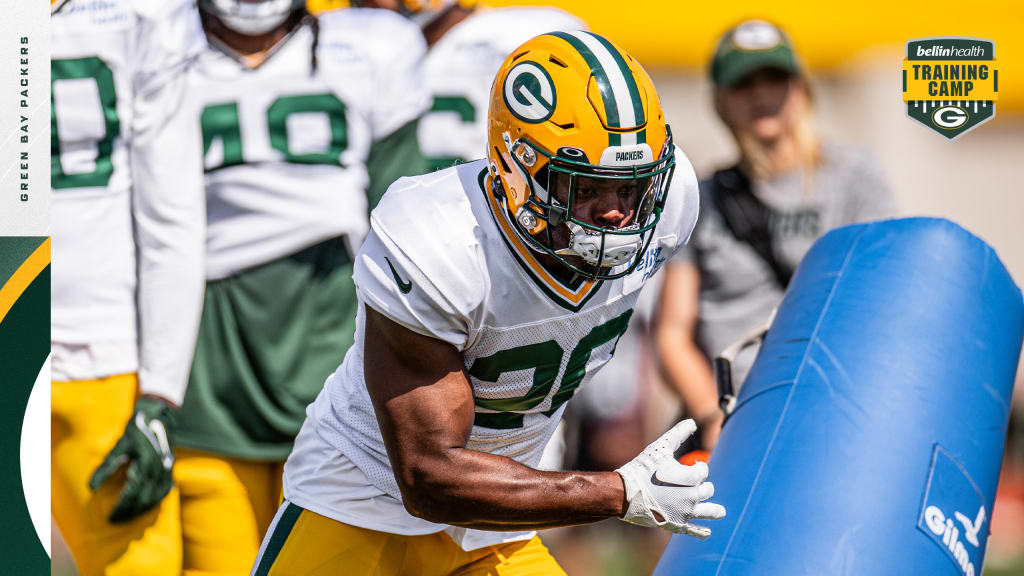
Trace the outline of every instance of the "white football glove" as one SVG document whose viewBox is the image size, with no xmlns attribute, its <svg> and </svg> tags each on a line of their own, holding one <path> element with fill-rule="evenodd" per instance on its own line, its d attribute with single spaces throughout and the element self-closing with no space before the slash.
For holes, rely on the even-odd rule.
<svg viewBox="0 0 1024 576">
<path fill-rule="evenodd" d="M 708 474 L 707 463 L 698 462 L 692 466 L 685 466 L 676 460 L 674 453 L 683 442 L 696 431 L 696 423 L 690 418 L 679 423 L 651 444 L 639 455 L 627 464 L 616 470 L 623 478 L 628 508 L 622 520 L 639 525 L 655 527 L 704 539 L 712 533 L 709 528 L 691 523 L 690 519 L 711 520 L 723 518 L 726 512 L 723 506 L 705 501 L 714 494 L 713 484 L 704 481 Z"/>
</svg>

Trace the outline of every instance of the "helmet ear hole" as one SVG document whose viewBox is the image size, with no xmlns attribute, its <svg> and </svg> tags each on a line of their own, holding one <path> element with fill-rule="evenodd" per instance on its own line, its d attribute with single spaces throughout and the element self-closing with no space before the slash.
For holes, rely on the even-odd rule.
<svg viewBox="0 0 1024 576">
<path fill-rule="evenodd" d="M 545 162 L 537 171 L 535 176 L 535 180 L 542 185 L 544 185 L 550 196 L 550 186 L 551 182 L 550 175 L 549 162 Z"/>
<path fill-rule="evenodd" d="M 510 172 L 511 170 L 510 166 L 507 163 L 504 156 L 498 148 L 494 146 L 494 150 L 498 160 L 501 163 L 503 171 L 506 173 Z"/>
<path fill-rule="evenodd" d="M 562 146 L 557 151 L 556 156 L 567 159 L 579 162 L 584 162 L 589 163 L 590 161 L 585 152 L 579 148 L 567 146 Z"/>
</svg>

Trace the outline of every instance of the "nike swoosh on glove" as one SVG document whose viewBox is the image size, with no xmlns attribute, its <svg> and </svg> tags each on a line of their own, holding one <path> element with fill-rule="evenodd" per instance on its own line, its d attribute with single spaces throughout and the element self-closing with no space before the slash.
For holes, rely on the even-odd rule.
<svg viewBox="0 0 1024 576">
<path fill-rule="evenodd" d="M 616 470 L 623 479 L 628 504 L 628 508 L 622 520 L 639 525 L 655 527 L 704 539 L 710 536 L 711 530 L 707 527 L 692 523 L 690 519 L 705 520 L 722 519 L 726 513 L 725 508 L 718 504 L 706 502 L 714 493 L 714 486 L 705 480 L 708 474 L 707 463 L 699 462 L 691 466 L 686 466 L 675 460 L 674 453 L 684 441 L 696 431 L 696 425 L 691 418 L 679 423 L 651 444 L 639 455 L 627 464 Z"/>
<path fill-rule="evenodd" d="M 118 500 L 111 511 L 109 518 L 112 523 L 127 522 L 144 513 L 158 504 L 170 491 L 172 484 L 172 470 L 174 458 L 174 435 L 176 428 L 176 411 L 161 399 L 143 396 L 136 401 L 134 413 L 128 423 L 122 436 L 90 478 L 89 487 L 95 492 L 124 464 L 128 465 L 125 483 Z"/>
</svg>

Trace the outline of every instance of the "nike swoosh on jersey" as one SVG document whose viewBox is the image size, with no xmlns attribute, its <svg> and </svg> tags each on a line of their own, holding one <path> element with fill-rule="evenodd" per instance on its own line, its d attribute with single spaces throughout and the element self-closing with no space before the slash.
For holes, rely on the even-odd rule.
<svg viewBox="0 0 1024 576">
<path fill-rule="evenodd" d="M 393 265 L 387 257 L 384 258 L 388 264 L 392 274 L 397 283 L 400 290 L 404 295 L 410 292 L 413 286 L 412 281 L 405 282 L 401 279 L 397 271 Z"/>
</svg>

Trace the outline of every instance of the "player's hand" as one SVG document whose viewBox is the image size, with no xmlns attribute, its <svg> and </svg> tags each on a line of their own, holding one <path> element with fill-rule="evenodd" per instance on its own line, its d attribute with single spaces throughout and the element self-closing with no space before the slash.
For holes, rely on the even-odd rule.
<svg viewBox="0 0 1024 576">
<path fill-rule="evenodd" d="M 140 396 L 136 402 L 134 412 L 126 427 L 123 435 L 90 478 L 89 487 L 94 491 L 99 489 L 121 465 L 127 464 L 126 480 L 118 500 L 112 510 L 109 519 L 115 523 L 129 521 L 157 505 L 169 493 L 172 483 L 172 469 L 174 458 L 174 435 L 176 428 L 176 411 L 164 401 L 155 397 Z"/>
<path fill-rule="evenodd" d="M 707 464 L 699 462 L 687 467 L 675 460 L 674 453 L 683 442 L 697 430 L 692 418 L 679 423 L 651 444 L 639 455 L 630 462 L 616 470 L 623 478 L 628 508 L 622 519 L 633 524 L 655 527 L 704 539 L 712 533 L 709 528 L 692 523 L 690 519 L 713 520 L 723 518 L 726 512 L 723 506 L 705 501 L 713 495 L 713 484 L 705 482 L 708 472 Z"/>
</svg>

